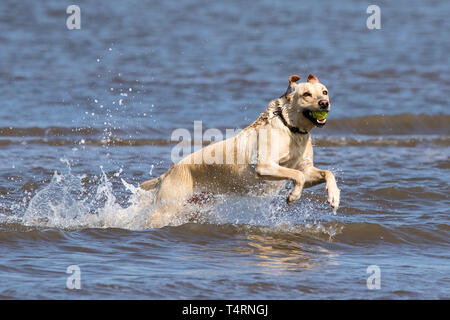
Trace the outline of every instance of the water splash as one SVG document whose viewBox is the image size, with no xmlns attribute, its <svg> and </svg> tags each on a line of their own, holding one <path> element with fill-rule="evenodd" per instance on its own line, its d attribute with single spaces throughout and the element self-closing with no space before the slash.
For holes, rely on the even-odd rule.
<svg viewBox="0 0 450 320">
<path fill-rule="evenodd" d="M 82 181 L 85 176 L 76 176 L 72 173 L 68 164 L 69 172 L 65 174 L 55 172 L 49 184 L 41 190 L 31 199 L 27 208 L 22 216 L 16 221 L 26 226 L 43 227 L 53 227 L 65 229 L 104 228 L 144 229 L 151 209 L 151 193 L 146 192 L 127 183 L 122 178 L 122 182 L 127 190 L 131 192 L 127 207 L 122 207 L 113 192 L 112 184 L 101 166 L 101 177 L 98 185 L 84 185 Z"/>
<path fill-rule="evenodd" d="M 30 227 L 47 227 L 74 230 L 88 228 L 118 228 L 136 230 L 142 230 L 147 228 L 149 218 L 154 210 L 153 200 L 155 191 L 146 191 L 139 188 L 121 178 L 121 185 L 129 194 L 124 200 L 120 201 L 114 192 L 112 182 L 101 166 L 101 174 L 93 184 L 85 175 L 76 176 L 72 171 L 69 159 L 60 159 L 67 165 L 67 172 L 63 173 L 55 172 L 50 182 L 32 197 L 23 213 L 6 219 L 2 217 L 2 221 L 17 223 Z M 270 197 L 250 193 L 242 196 L 218 195 L 211 201 L 201 204 L 189 203 L 184 206 L 182 211 L 171 220 L 168 225 L 176 226 L 191 222 L 196 223 L 206 223 L 219 225 L 228 224 L 243 226 L 269 228 L 273 231 L 277 230 L 298 232 L 299 227 L 324 233 L 320 227 L 328 217 L 334 220 L 335 216 L 329 214 L 329 210 L 326 204 L 308 196 L 308 192 L 295 206 L 289 207 L 285 204 L 286 193 L 290 190 L 286 189 L 280 194 Z M 118 179 L 123 170 L 109 175 Z M 329 230 L 330 237 L 334 236 L 335 230 Z"/>
</svg>

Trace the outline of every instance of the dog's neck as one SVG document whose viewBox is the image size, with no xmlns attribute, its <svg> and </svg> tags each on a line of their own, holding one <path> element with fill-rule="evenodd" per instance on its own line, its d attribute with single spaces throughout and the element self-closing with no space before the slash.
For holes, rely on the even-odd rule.
<svg viewBox="0 0 450 320">
<path fill-rule="evenodd" d="M 308 134 L 315 126 L 291 105 L 284 96 L 270 102 L 269 105 L 272 110 L 273 115 L 277 116 L 290 131 L 295 134 Z"/>
<path fill-rule="evenodd" d="M 308 134 L 309 132 L 305 130 L 302 130 L 297 127 L 290 125 L 286 120 L 284 115 L 283 114 L 283 109 L 279 107 L 277 109 L 273 111 L 273 114 L 279 117 L 284 125 L 293 133 L 296 134 Z"/>
</svg>

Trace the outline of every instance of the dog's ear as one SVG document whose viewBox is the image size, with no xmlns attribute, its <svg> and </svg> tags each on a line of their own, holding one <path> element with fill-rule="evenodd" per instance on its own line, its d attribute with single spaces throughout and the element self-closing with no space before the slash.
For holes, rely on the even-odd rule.
<svg viewBox="0 0 450 320">
<path fill-rule="evenodd" d="M 289 83 L 290 87 L 291 85 L 299 80 L 300 80 L 300 76 L 296 75 L 291 75 L 289 78 Z"/>
<path fill-rule="evenodd" d="M 319 80 L 312 74 L 311 73 L 308 77 L 307 81 L 310 83 L 319 83 Z"/>
<path fill-rule="evenodd" d="M 294 90 L 294 85 L 299 79 L 300 81 L 300 76 L 296 75 L 291 75 L 289 78 L 289 84 L 287 89 L 284 95 L 286 97 L 291 94 Z"/>
</svg>

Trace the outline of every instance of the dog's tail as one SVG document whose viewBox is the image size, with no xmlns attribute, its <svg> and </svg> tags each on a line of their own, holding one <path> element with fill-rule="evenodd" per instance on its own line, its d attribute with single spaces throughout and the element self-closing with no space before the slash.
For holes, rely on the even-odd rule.
<svg viewBox="0 0 450 320">
<path fill-rule="evenodd" d="M 163 180 L 175 167 L 176 166 L 171 166 L 167 171 L 157 178 L 150 180 L 148 180 L 144 182 L 139 185 L 140 188 L 146 190 L 146 191 L 154 189 L 160 185 L 160 184 Z"/>
<path fill-rule="evenodd" d="M 150 180 L 144 182 L 139 185 L 140 188 L 144 190 L 151 190 L 157 187 L 161 181 L 161 180 L 163 176 L 160 176 L 160 177 Z"/>
</svg>

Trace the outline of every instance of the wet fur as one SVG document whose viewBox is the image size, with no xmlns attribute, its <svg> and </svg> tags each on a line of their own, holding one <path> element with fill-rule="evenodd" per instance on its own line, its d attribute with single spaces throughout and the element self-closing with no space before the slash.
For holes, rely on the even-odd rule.
<svg viewBox="0 0 450 320">
<path fill-rule="evenodd" d="M 328 194 L 328 201 L 333 208 L 338 209 L 340 198 L 340 192 L 333 175 L 330 171 L 318 169 L 313 166 L 313 149 L 310 135 L 293 133 L 285 126 L 276 111 L 281 109 L 283 116 L 288 124 L 308 132 L 317 125 L 305 116 L 304 111 L 319 111 L 318 101 L 325 99 L 329 101 L 325 86 L 320 83 L 315 76 L 310 75 L 307 82 L 295 83 L 301 78 L 295 75 L 289 78 L 289 86 L 284 95 L 271 101 L 268 108 L 249 126 L 233 137 L 210 145 L 189 155 L 173 166 L 158 178 L 144 182 L 140 186 L 143 190 L 155 190 L 153 203 L 156 207 L 149 217 L 148 227 L 161 227 L 170 223 L 176 214 L 180 214 L 184 205 L 192 196 L 206 192 L 213 194 L 244 194 L 256 188 L 263 194 L 272 195 L 277 193 L 283 186 L 286 180 L 292 180 L 294 185 L 287 199 L 289 206 L 300 198 L 303 188 L 325 183 Z M 277 131 L 276 141 L 267 140 L 268 151 L 277 146 L 278 150 L 276 156 L 263 154 L 258 143 L 264 133 Z M 210 163 L 207 156 L 222 158 L 226 164 Z M 312 96 L 303 96 L 306 91 Z"/>
</svg>

